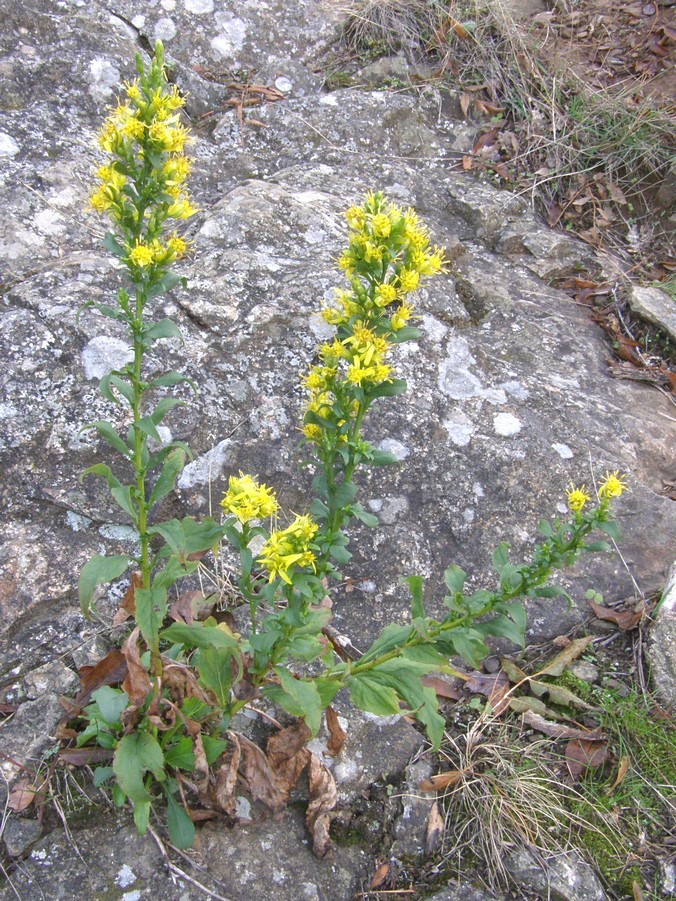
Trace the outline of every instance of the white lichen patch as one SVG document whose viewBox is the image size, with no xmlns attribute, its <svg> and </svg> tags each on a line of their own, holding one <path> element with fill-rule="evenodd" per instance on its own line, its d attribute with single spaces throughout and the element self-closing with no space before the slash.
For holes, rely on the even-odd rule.
<svg viewBox="0 0 676 901">
<path fill-rule="evenodd" d="M 384 503 L 380 516 L 383 523 L 390 525 L 397 521 L 398 518 L 408 513 L 409 507 L 408 499 L 404 496 L 389 498 Z"/>
<path fill-rule="evenodd" d="M 121 80 L 121 74 L 118 68 L 109 60 L 103 57 L 96 57 L 90 64 L 91 83 L 89 90 L 90 94 L 97 100 L 104 101 L 115 92 L 119 85 Z"/>
<path fill-rule="evenodd" d="M 522 422 L 510 413 L 503 412 L 496 415 L 493 422 L 495 432 L 499 435 L 505 437 L 511 437 L 519 433 L 522 428 Z"/>
<path fill-rule="evenodd" d="M 12 136 L 4 132 L 0 132 L 0 157 L 10 157 L 16 155 L 21 150 L 20 145 L 16 142 Z"/>
<path fill-rule="evenodd" d="M 225 439 L 205 454 L 186 465 L 177 482 L 178 487 L 184 490 L 192 488 L 198 485 L 207 485 L 221 476 L 223 468 L 232 463 L 232 443 L 231 439 Z"/>
<path fill-rule="evenodd" d="M 58 211 L 48 208 L 36 214 L 34 221 L 37 228 L 41 233 L 52 236 L 62 234 L 65 229 L 65 221 L 62 215 Z"/>
<path fill-rule="evenodd" d="M 155 40 L 170 41 L 176 36 L 177 30 L 174 21 L 169 17 L 162 17 L 156 22 L 153 33 Z"/>
<path fill-rule="evenodd" d="M 558 443 L 552 443 L 552 447 L 562 459 L 571 459 L 574 455 L 574 454 L 571 448 L 564 444 Z"/>
<path fill-rule="evenodd" d="M 67 511 L 66 518 L 68 526 L 75 532 L 83 531 L 87 531 L 91 524 L 92 520 L 85 516 L 77 514 L 72 511 Z"/>
<path fill-rule="evenodd" d="M 216 20 L 220 28 L 220 33 L 212 39 L 211 46 L 218 59 L 231 59 L 242 50 L 247 30 L 246 23 L 241 19 L 236 17 L 230 18 L 224 13 L 217 13 Z"/>
<path fill-rule="evenodd" d="M 442 426 L 446 431 L 450 439 L 456 446 L 463 447 L 468 445 L 476 430 L 474 425 L 466 414 L 458 410 L 452 412 L 451 415 L 442 422 Z"/>
<path fill-rule="evenodd" d="M 121 524 L 107 523 L 99 527 L 98 532 L 105 538 L 114 541 L 123 543 L 130 542 L 136 543 L 139 539 L 138 532 L 131 526 Z"/>
<path fill-rule="evenodd" d="M 379 443 L 378 447 L 380 450 L 388 452 L 394 455 L 398 461 L 405 461 L 410 454 L 410 450 L 407 446 L 395 439 L 385 439 Z"/>
<path fill-rule="evenodd" d="M 214 0 L 184 0 L 184 4 L 186 11 L 190 12 L 197 15 L 201 15 L 211 13 L 214 9 Z"/>
<path fill-rule="evenodd" d="M 105 336 L 97 336 L 87 343 L 82 352 L 82 365 L 87 379 L 100 379 L 114 370 L 122 369 L 125 365 L 133 360 L 133 352 L 127 343 L 119 339 Z"/>
<path fill-rule="evenodd" d="M 124 864 L 119 871 L 115 880 L 118 885 L 122 888 L 127 888 L 135 882 L 137 878 L 129 865 Z"/>
<path fill-rule="evenodd" d="M 502 383 L 501 388 L 517 400 L 526 400 L 529 396 L 529 391 L 518 381 L 514 380 L 510 380 Z"/>
</svg>

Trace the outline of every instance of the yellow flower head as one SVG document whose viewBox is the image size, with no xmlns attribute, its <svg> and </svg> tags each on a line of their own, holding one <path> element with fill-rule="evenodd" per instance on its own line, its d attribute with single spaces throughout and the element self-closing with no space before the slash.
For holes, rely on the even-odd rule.
<svg viewBox="0 0 676 901">
<path fill-rule="evenodd" d="M 263 484 L 259 484 L 254 478 L 241 472 L 239 477 L 233 476 L 229 477 L 229 487 L 221 502 L 221 506 L 228 512 L 236 516 L 241 523 L 247 523 L 251 520 L 264 519 L 276 513 L 279 508 L 276 498 L 272 489 Z"/>
<path fill-rule="evenodd" d="M 399 274 L 399 282 L 400 290 L 404 293 L 409 293 L 413 291 L 418 287 L 420 278 L 419 274 L 416 270 L 404 268 L 403 267 Z"/>
<path fill-rule="evenodd" d="M 135 265 L 141 267 L 145 267 L 151 265 L 154 261 L 154 249 L 140 241 L 130 251 L 128 259 Z"/>
<path fill-rule="evenodd" d="M 611 473 L 606 471 L 605 479 L 598 489 L 599 497 L 603 500 L 607 500 L 614 497 L 620 497 L 625 490 L 631 490 L 626 483 L 626 475 L 618 473 L 620 471 L 615 471 Z"/>
<path fill-rule="evenodd" d="M 167 212 L 168 218 L 185 219 L 189 218 L 198 212 L 198 208 L 193 206 L 187 198 L 182 197 L 168 207 Z"/>
<path fill-rule="evenodd" d="M 391 231 L 391 222 L 389 216 L 384 213 L 377 213 L 371 217 L 371 227 L 374 236 L 378 238 L 389 238 Z"/>
<path fill-rule="evenodd" d="M 176 258 L 182 257 L 186 252 L 189 244 L 181 237 L 175 234 L 169 240 L 167 246 Z"/>
<path fill-rule="evenodd" d="M 577 487 L 572 482 L 567 492 L 567 503 L 570 510 L 574 512 L 580 512 L 591 499 L 590 494 L 589 494 L 585 485 Z"/>
<path fill-rule="evenodd" d="M 364 211 L 361 207 L 353 206 L 348 209 L 345 214 L 348 224 L 354 230 L 358 231 L 364 228 L 366 221 L 366 215 Z"/>
<path fill-rule="evenodd" d="M 396 331 L 404 327 L 408 323 L 413 311 L 412 306 L 402 303 L 398 310 L 393 315 L 391 318 L 391 328 Z"/>
<path fill-rule="evenodd" d="M 393 284 L 387 283 L 383 283 L 378 286 L 375 291 L 374 298 L 377 307 L 383 307 L 388 305 L 397 299 L 397 291 Z"/>
<path fill-rule="evenodd" d="M 312 423 L 308 423 L 304 425 L 302 430 L 306 438 L 310 441 L 318 443 L 322 440 L 323 432 L 319 425 Z"/>
<path fill-rule="evenodd" d="M 318 525 L 307 515 L 297 517 L 290 526 L 283 530 L 273 531 L 265 544 L 259 557 L 259 561 L 269 574 L 270 583 L 278 576 L 288 584 L 292 583 L 291 574 L 296 567 L 301 568 L 314 567 L 316 559 L 311 543 L 318 530 Z"/>
</svg>

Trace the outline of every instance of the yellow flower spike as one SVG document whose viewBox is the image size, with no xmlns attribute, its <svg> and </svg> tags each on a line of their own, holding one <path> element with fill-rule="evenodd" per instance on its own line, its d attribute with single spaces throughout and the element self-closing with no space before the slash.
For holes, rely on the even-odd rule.
<svg viewBox="0 0 676 901">
<path fill-rule="evenodd" d="M 182 197 L 168 207 L 167 211 L 167 215 L 169 218 L 182 219 L 187 219 L 199 212 L 198 208 L 193 206 L 187 198 Z"/>
<path fill-rule="evenodd" d="M 293 523 L 285 529 L 273 531 L 263 547 L 258 559 L 261 565 L 268 571 L 270 583 L 278 576 L 288 584 L 292 584 L 290 574 L 295 567 L 305 568 L 310 567 L 315 568 L 316 557 L 310 545 L 319 528 L 308 515 L 297 516 Z"/>
<path fill-rule="evenodd" d="M 406 326 L 413 312 L 412 307 L 403 303 L 391 318 L 391 328 L 396 331 Z"/>
<path fill-rule="evenodd" d="M 419 273 L 413 269 L 402 268 L 398 277 L 400 290 L 404 293 L 409 293 L 413 291 L 418 287 L 420 278 Z"/>
<path fill-rule="evenodd" d="M 626 474 L 619 474 L 619 470 L 611 473 L 606 471 L 604 482 L 600 486 L 598 490 L 599 497 L 603 500 L 608 500 L 614 497 L 620 497 L 625 490 L 629 491 L 631 490 L 626 483 Z"/>
<path fill-rule="evenodd" d="M 378 238 L 387 238 L 390 236 L 392 224 L 388 215 L 384 213 L 377 213 L 371 217 L 371 225 L 374 236 Z"/>
<path fill-rule="evenodd" d="M 319 425 L 312 423 L 304 424 L 302 431 L 307 439 L 314 442 L 320 442 L 323 436 L 323 431 Z"/>
<path fill-rule="evenodd" d="M 177 235 L 173 235 L 168 242 L 168 247 L 177 258 L 182 257 L 186 252 L 188 248 L 188 243 L 184 239 Z"/>
<path fill-rule="evenodd" d="M 375 304 L 379 307 L 384 307 L 395 301 L 397 298 L 397 291 L 393 284 L 387 283 L 382 283 L 376 289 L 374 295 Z"/>
<path fill-rule="evenodd" d="M 233 476 L 229 477 L 229 487 L 221 502 L 221 506 L 228 512 L 236 516 L 239 521 L 244 524 L 252 520 L 258 520 L 267 518 L 275 514 L 279 508 L 273 489 L 257 482 L 255 478 L 240 472 L 239 477 Z"/>
<path fill-rule="evenodd" d="M 572 483 L 567 491 L 567 504 L 569 509 L 573 512 L 579 513 L 591 499 L 591 497 L 585 485 L 577 487 Z"/>
<path fill-rule="evenodd" d="M 349 226 L 356 231 L 363 229 L 366 222 L 366 214 L 362 208 L 357 206 L 353 206 L 346 211 L 345 216 Z"/>
<path fill-rule="evenodd" d="M 134 81 L 126 86 L 126 94 L 129 99 L 133 102 L 137 104 L 141 103 L 143 99 L 143 95 L 139 85 L 138 81 Z"/>
</svg>

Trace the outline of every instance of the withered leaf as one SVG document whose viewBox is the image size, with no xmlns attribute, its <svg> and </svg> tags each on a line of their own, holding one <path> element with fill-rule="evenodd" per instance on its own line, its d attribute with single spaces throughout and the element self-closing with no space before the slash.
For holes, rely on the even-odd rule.
<svg viewBox="0 0 676 901">
<path fill-rule="evenodd" d="M 27 778 L 22 778 L 16 784 L 10 792 L 8 797 L 7 804 L 8 808 L 15 812 L 20 812 L 27 809 L 34 801 L 39 801 L 44 794 L 44 782 L 38 785 L 33 781 Z"/>
<path fill-rule="evenodd" d="M 4 715 L 6 716 L 15 713 L 18 708 L 18 705 L 2 702 L 0 704 L 0 715 Z"/>
<path fill-rule="evenodd" d="M 384 883 L 390 871 L 390 864 L 386 861 L 378 866 L 370 884 L 370 889 L 377 889 Z"/>
<path fill-rule="evenodd" d="M 426 833 L 426 854 L 433 854 L 440 846 L 443 836 L 445 825 L 445 821 L 440 809 L 439 803 L 435 800 L 431 807 L 428 819 Z"/>
<path fill-rule="evenodd" d="M 201 796 L 206 790 L 209 783 L 209 766 L 207 760 L 203 741 L 201 731 L 198 731 L 193 737 L 193 750 L 195 757 L 195 765 L 193 773 L 194 781 Z"/>
<path fill-rule="evenodd" d="M 570 642 L 567 646 L 541 669 L 538 674 L 541 675 L 560 676 L 567 669 L 570 664 L 580 656 L 593 640 L 593 636 L 587 636 Z"/>
<path fill-rule="evenodd" d="M 566 745 L 565 754 L 566 760 L 570 774 L 575 780 L 588 769 L 597 768 L 605 763 L 610 756 L 607 741 L 591 741 L 587 739 L 573 739 Z"/>
<path fill-rule="evenodd" d="M 513 697 L 509 699 L 509 707 L 517 713 L 522 713 L 533 712 L 550 719 L 557 720 L 561 718 L 555 712 L 550 709 L 540 700 L 534 697 Z"/>
<path fill-rule="evenodd" d="M 425 686 L 433 689 L 438 697 L 454 700 L 459 700 L 462 696 L 462 691 L 461 687 L 457 685 L 457 681 L 451 677 L 447 677 L 439 675 L 427 675 L 422 677 L 422 681 Z"/>
<path fill-rule="evenodd" d="M 205 595 L 204 592 L 197 590 L 182 592 L 178 599 L 170 608 L 170 615 L 172 619 L 178 622 L 184 622 L 191 625 L 195 620 L 202 621 L 210 616 L 218 598 L 216 594 Z"/>
<path fill-rule="evenodd" d="M 260 748 L 243 735 L 239 734 L 237 736 L 241 746 L 241 758 L 239 768 L 239 772 L 247 787 L 253 799 L 262 803 L 274 812 L 279 812 L 286 806 L 287 796 L 278 787 L 274 773 L 266 756 Z M 228 732 L 229 738 L 234 733 Z"/>
<path fill-rule="evenodd" d="M 605 793 L 609 795 L 623 782 L 630 768 L 630 760 L 629 756 L 623 756 L 620 760 L 616 777 L 612 785 L 607 788 Z"/>
<path fill-rule="evenodd" d="M 299 721 L 271 736 L 267 744 L 267 759 L 275 777 L 275 783 L 284 796 L 285 804 L 291 791 L 295 786 L 307 763 L 305 746 L 312 733 L 303 720 Z"/>
<path fill-rule="evenodd" d="M 136 612 L 135 595 L 136 589 L 142 587 L 142 575 L 140 571 L 136 571 L 132 574 L 130 584 L 123 598 L 120 606 L 113 619 L 112 624 L 114 628 L 124 623 L 129 618 L 135 616 Z"/>
<path fill-rule="evenodd" d="M 510 682 L 506 673 L 502 671 L 492 674 L 486 674 L 476 671 L 470 673 L 466 683 L 467 688 L 474 693 L 480 693 L 487 697 L 496 715 L 502 712 L 507 708 L 503 701 L 510 689 Z"/>
<path fill-rule="evenodd" d="M 344 746 L 347 734 L 341 725 L 337 713 L 330 704 L 326 709 L 326 723 L 329 734 L 329 740 L 327 744 L 327 751 L 329 755 L 334 756 L 338 755 L 342 750 Z"/>
<path fill-rule="evenodd" d="M 597 618 L 615 623 L 622 631 L 630 631 L 638 625 L 645 615 L 645 611 L 642 606 L 637 610 L 615 610 L 611 608 L 605 607 L 591 601 L 591 606 Z"/>
<path fill-rule="evenodd" d="M 100 747 L 92 748 L 71 748 L 61 749 L 58 756 L 64 763 L 75 766 L 86 766 L 97 763 L 101 763 L 112 759 L 113 755 L 113 751 Z"/>
<path fill-rule="evenodd" d="M 437 791 L 441 791 L 448 787 L 452 787 L 460 782 L 465 772 L 464 770 L 452 770 L 437 774 L 429 778 L 422 781 L 419 786 L 420 790 L 426 792 Z"/>
<path fill-rule="evenodd" d="M 216 776 L 216 782 L 212 794 L 215 805 L 233 820 L 236 815 L 236 802 L 235 791 L 239 766 L 241 757 L 241 748 L 236 734 L 231 732 L 232 757 L 228 763 L 219 767 Z"/>
<path fill-rule="evenodd" d="M 151 685 L 149 673 L 141 662 L 138 641 L 140 630 L 137 626 L 125 642 L 122 649 L 127 665 L 128 672 L 123 684 L 130 701 L 130 706 L 138 708 L 144 704 L 151 689 Z"/>
<path fill-rule="evenodd" d="M 331 812 L 335 806 L 337 798 L 337 791 L 335 781 L 332 775 L 325 765 L 320 762 L 316 755 L 306 751 L 309 757 L 308 776 L 310 799 L 306 815 L 306 823 L 313 840 L 313 850 L 316 856 L 323 858 L 331 849 L 332 845 L 329 833 L 331 817 Z"/>
<path fill-rule="evenodd" d="M 528 711 L 523 714 L 522 721 L 527 725 L 536 730 L 557 739 L 564 739 L 602 740 L 605 738 L 604 734 L 598 730 L 591 731 L 568 726 L 564 724 L 551 722 L 539 714 L 532 711 Z"/>
<path fill-rule="evenodd" d="M 127 661 L 121 650 L 113 649 L 98 663 L 92 667 L 82 667 L 79 672 L 82 688 L 75 700 L 74 704 L 81 708 L 87 705 L 93 692 L 104 685 L 112 685 L 121 683 L 127 675 Z"/>
</svg>

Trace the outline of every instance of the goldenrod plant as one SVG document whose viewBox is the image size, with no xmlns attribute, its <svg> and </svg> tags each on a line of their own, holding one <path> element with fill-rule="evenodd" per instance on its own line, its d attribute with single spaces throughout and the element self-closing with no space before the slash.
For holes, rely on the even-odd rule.
<svg viewBox="0 0 676 901">
<path fill-rule="evenodd" d="M 347 688 L 356 707 L 379 715 L 412 714 L 424 725 L 433 745 L 438 746 L 445 730 L 434 691 L 421 680 L 429 672 L 455 672 L 449 659 L 459 655 L 476 667 L 487 652 L 487 636 L 501 636 L 523 646 L 526 620 L 522 598 L 564 593 L 545 584 L 553 569 L 572 564 L 582 550 L 604 550 L 605 544 L 587 540 L 596 528 L 618 538 L 609 505 L 627 487 L 619 473 L 607 474 L 595 506 L 585 486 L 568 490 L 569 520 L 541 523 L 542 539 L 525 565 L 510 564 L 505 544 L 493 554 L 500 581 L 496 589 L 465 592 L 465 572 L 453 565 L 445 572 L 447 613 L 440 621 L 425 615 L 422 578 L 408 577 L 412 600 L 410 625 L 391 624 L 358 661 L 344 661 L 322 631 L 332 616 L 324 600 L 338 569 L 350 560 L 347 526 L 355 518 L 374 528 L 378 521 L 358 503 L 355 475 L 359 466 L 384 466 L 397 461 L 362 438 L 363 421 L 372 405 L 405 392 L 406 383 L 394 375 L 396 345 L 418 338 L 411 295 L 423 280 L 443 270 L 444 258 L 413 210 L 400 208 L 376 192 L 346 212 L 350 244 L 338 261 L 349 282 L 323 316 L 335 329 L 334 339 L 320 347 L 304 381 L 308 396 L 302 427 L 304 444 L 315 468 L 314 499 L 307 511 L 286 516 L 272 489 L 248 473 L 230 476 L 220 519 L 155 521 L 157 506 L 174 488 L 190 450 L 182 443 L 163 444 L 158 426 L 179 400 L 159 393 L 188 380 L 176 371 L 149 379 L 144 370 L 145 353 L 156 339 L 180 337 L 180 329 L 169 319 L 152 320 L 153 300 L 184 282 L 172 269 L 189 247 L 174 228 L 196 212 L 185 186 L 191 163 L 183 152 L 191 137 L 179 118 L 183 100 L 164 75 L 162 46 L 158 43 L 148 68 L 138 58 L 138 79 L 126 87 L 126 98 L 105 122 L 99 143 L 109 159 L 97 172 L 100 182 L 90 202 L 113 223 L 104 245 L 120 260 L 127 283 L 117 294 L 117 306 L 90 303 L 103 315 L 126 324 L 134 361 L 101 380 L 102 395 L 126 406 L 131 423 L 124 437 L 103 420 L 90 425 L 122 456 L 130 480 L 126 482 L 102 461 L 85 472 L 102 477 L 138 532 L 137 555 L 95 556 L 84 566 L 80 581 L 80 604 L 88 614 L 94 589 L 135 569 L 128 597 L 137 625 L 123 647 L 129 670 L 123 686 L 103 685 L 77 717 L 77 746 L 106 748 L 112 760 L 95 771 L 97 785 L 112 781 L 115 802 L 132 802 L 138 831 L 146 832 L 153 803 L 166 795 L 168 829 L 176 846 L 190 847 L 196 830 L 186 808 L 205 801 L 210 768 L 238 741 L 231 729 L 234 715 L 254 699 L 266 698 L 306 724 L 309 736 L 318 733 L 323 712 L 340 689 Z M 248 628 L 241 635 L 215 619 L 166 624 L 170 589 L 199 566 L 195 559 L 226 541 L 239 553 L 238 595 L 251 614 Z M 219 795 L 222 813 L 231 810 Z"/>
</svg>

